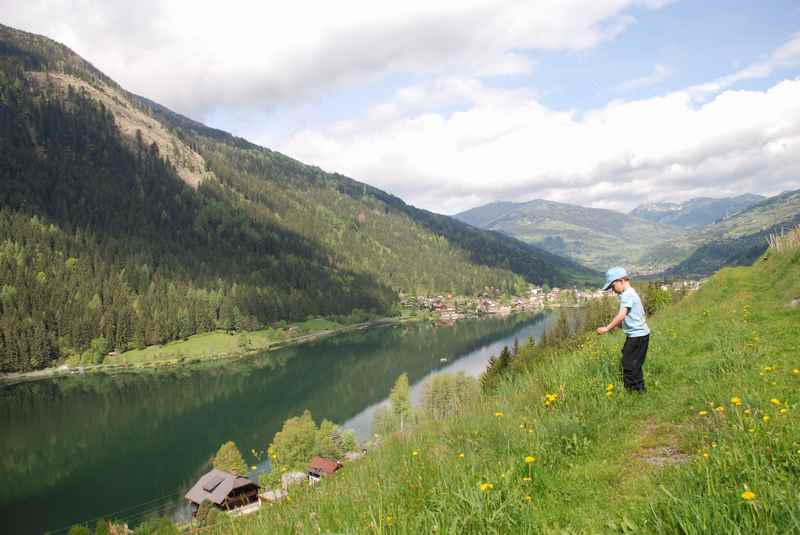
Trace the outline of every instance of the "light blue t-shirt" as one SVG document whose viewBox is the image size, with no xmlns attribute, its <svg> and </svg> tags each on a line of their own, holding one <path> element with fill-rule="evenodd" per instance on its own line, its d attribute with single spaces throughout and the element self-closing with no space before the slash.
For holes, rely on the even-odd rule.
<svg viewBox="0 0 800 535">
<path fill-rule="evenodd" d="M 625 308 L 629 309 L 628 313 L 623 321 L 622 328 L 627 337 L 641 337 L 651 334 L 645 320 L 645 312 L 640 298 L 637 292 L 631 286 L 619 295 L 620 301 L 620 309 Z"/>
</svg>

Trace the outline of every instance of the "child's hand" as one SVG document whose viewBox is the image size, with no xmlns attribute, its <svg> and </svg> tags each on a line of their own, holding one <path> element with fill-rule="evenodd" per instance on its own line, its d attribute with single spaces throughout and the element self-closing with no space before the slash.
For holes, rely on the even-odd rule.
<svg viewBox="0 0 800 535">
<path fill-rule="evenodd" d="M 601 335 L 606 333 L 610 330 L 607 327 L 603 326 L 604 327 L 599 327 L 596 329 L 596 333 L 599 335 Z"/>
</svg>

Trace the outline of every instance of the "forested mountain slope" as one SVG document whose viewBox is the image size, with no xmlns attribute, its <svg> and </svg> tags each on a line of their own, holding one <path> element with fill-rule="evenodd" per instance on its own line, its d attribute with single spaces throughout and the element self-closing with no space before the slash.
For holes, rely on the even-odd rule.
<svg viewBox="0 0 800 535">
<path fill-rule="evenodd" d="M 387 193 L 339 175 L 331 174 L 186 118 L 128 92 L 65 47 L 50 40 L 0 25 L 0 371 L 24 370 L 46 366 L 62 356 L 89 348 L 119 350 L 162 342 L 217 328 L 254 328 L 267 323 L 319 315 L 346 315 L 357 309 L 385 314 L 393 308 L 398 292 L 475 292 L 491 286 L 506 291 L 521 290 L 529 282 L 563 285 L 595 276 L 592 271 L 502 235 L 478 230 L 448 218 L 413 208 Z"/>
</svg>

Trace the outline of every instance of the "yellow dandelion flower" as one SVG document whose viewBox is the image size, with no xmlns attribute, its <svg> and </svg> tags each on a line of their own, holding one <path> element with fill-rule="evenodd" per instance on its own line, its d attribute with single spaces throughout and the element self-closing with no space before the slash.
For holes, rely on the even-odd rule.
<svg viewBox="0 0 800 535">
<path fill-rule="evenodd" d="M 780 414 L 786 414 L 788 411 L 788 409 L 786 408 L 781 408 L 779 411 Z"/>
<path fill-rule="evenodd" d="M 770 419 L 769 415 L 765 415 L 763 416 L 762 417 L 762 421 L 766 423 L 770 420 Z"/>
<path fill-rule="evenodd" d="M 458 458 L 460 459 L 464 459 L 465 455 L 464 453 L 459 453 Z"/>
<path fill-rule="evenodd" d="M 520 424 L 519 427 L 520 429 L 524 429 L 525 427 L 525 425 L 524 424 Z"/>
<path fill-rule="evenodd" d="M 743 411 L 745 415 L 749 415 L 748 416 L 751 414 L 751 410 L 752 409 L 748 408 Z"/>
<path fill-rule="evenodd" d="M 255 465 L 253 465 L 252 464 L 251 469 L 255 471 L 257 468 L 257 466 Z"/>
<path fill-rule="evenodd" d="M 742 403 L 740 398 L 738 397 L 733 397 L 730 399 L 730 403 L 735 406 L 740 406 L 741 404 Z"/>
<path fill-rule="evenodd" d="M 793 370 L 793 374 L 798 375 L 800 375 L 800 369 L 796 368 L 794 369 Z"/>
<path fill-rule="evenodd" d="M 523 482 L 528 482 L 532 481 L 532 478 L 529 476 L 526 476 L 522 477 L 522 479 Z"/>
<path fill-rule="evenodd" d="M 412 456 L 418 456 L 419 452 L 418 450 L 413 450 L 412 452 Z"/>
<path fill-rule="evenodd" d="M 771 400 L 770 398 L 770 403 L 776 406 L 781 404 L 780 400 L 776 398 L 772 398 Z"/>
<path fill-rule="evenodd" d="M 527 494 L 524 498 L 524 499 L 526 502 L 530 502 L 532 501 L 532 497 L 528 495 Z"/>
<path fill-rule="evenodd" d="M 712 442 L 710 445 L 711 448 L 715 448 L 717 447 L 717 443 L 716 442 Z"/>
<path fill-rule="evenodd" d="M 704 410 L 702 410 L 698 412 L 699 417 L 700 416 L 707 416 L 709 414 L 708 411 Z"/>
<path fill-rule="evenodd" d="M 495 417 L 502 417 L 504 415 L 503 412 L 499 411 L 497 411 L 494 413 Z"/>
<path fill-rule="evenodd" d="M 528 455 L 530 456 L 526 456 L 524 460 L 527 465 L 536 461 L 536 457 L 534 456 Z"/>
<path fill-rule="evenodd" d="M 390 515 L 389 514 L 386 518 L 386 523 L 388 526 L 392 526 L 393 524 L 393 517 Z"/>
<path fill-rule="evenodd" d="M 481 491 L 485 491 L 490 490 L 494 488 L 494 485 L 491 483 L 487 482 L 479 484 L 479 487 Z"/>
<path fill-rule="evenodd" d="M 708 459 L 710 457 L 708 453 L 706 452 L 703 453 L 703 458 L 706 459 Z"/>
<path fill-rule="evenodd" d="M 609 391 L 615 390 L 614 389 L 614 384 L 610 384 L 610 383 L 606 386 L 606 390 Z"/>
<path fill-rule="evenodd" d="M 725 410 L 724 406 L 717 406 L 714 410 L 715 412 L 720 413 L 724 412 Z"/>
<path fill-rule="evenodd" d="M 746 500 L 747 501 L 751 501 L 756 497 L 756 493 L 748 490 L 741 494 L 742 499 Z"/>
<path fill-rule="evenodd" d="M 754 433 L 755 432 L 755 428 L 748 428 L 748 432 L 750 433 Z"/>
</svg>

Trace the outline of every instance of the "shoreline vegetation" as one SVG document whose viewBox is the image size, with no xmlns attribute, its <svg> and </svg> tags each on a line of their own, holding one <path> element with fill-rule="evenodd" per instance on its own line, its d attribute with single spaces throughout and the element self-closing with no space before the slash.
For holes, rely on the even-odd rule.
<svg viewBox="0 0 800 535">
<path fill-rule="evenodd" d="M 376 319 L 351 325 L 344 325 L 323 319 L 316 319 L 298 324 L 293 324 L 284 329 L 267 328 L 256 331 L 227 332 L 220 330 L 192 335 L 187 339 L 127 351 L 114 356 L 107 356 L 105 363 L 71 366 L 65 363 L 58 366 L 27 372 L 12 372 L 0 374 L 0 386 L 64 376 L 97 373 L 133 372 L 192 365 L 216 361 L 250 357 L 260 353 L 273 351 L 320 340 L 330 337 L 362 330 L 399 325 L 430 319 L 421 317 L 398 316 Z M 313 323 L 321 327 L 309 331 L 303 330 L 300 326 Z M 290 334 L 293 330 L 297 333 L 294 337 Z"/>
<path fill-rule="evenodd" d="M 497 301 L 456 296 L 402 300 L 401 315 L 376 318 L 349 324 L 322 317 L 289 324 L 282 322 L 257 330 L 226 331 L 222 329 L 195 334 L 183 339 L 118 353 L 113 351 L 103 356 L 100 363 L 84 363 L 75 356 L 75 361 L 67 358 L 48 368 L 23 372 L 0 372 L 0 387 L 24 382 L 91 373 L 120 373 L 146 371 L 204 364 L 216 361 L 246 358 L 262 353 L 322 340 L 326 338 L 363 330 L 429 321 L 448 324 L 461 319 L 472 319 L 522 313 L 536 313 L 550 308 L 579 307 L 599 297 L 595 292 L 555 289 L 546 293 L 540 289 L 531 298 L 524 300 L 514 296 Z"/>
<path fill-rule="evenodd" d="M 324 318 L 317 318 L 276 328 L 270 327 L 254 331 L 227 332 L 220 329 L 210 332 L 195 334 L 186 339 L 127 351 L 118 354 L 110 353 L 101 364 L 76 364 L 62 363 L 57 366 L 26 372 L 9 372 L 0 374 L 0 387 L 24 382 L 91 373 L 116 373 L 146 371 L 195 365 L 224 360 L 247 358 L 260 353 L 269 352 L 317 341 L 331 337 L 363 330 L 396 326 L 428 321 L 439 322 L 451 322 L 460 319 L 475 319 L 483 316 L 469 315 L 442 318 L 442 314 L 430 313 L 410 314 L 406 312 L 399 316 L 378 318 L 353 324 L 343 324 Z M 532 312 L 530 309 L 512 313 Z M 562 306 L 557 303 L 548 306 Z"/>
</svg>

